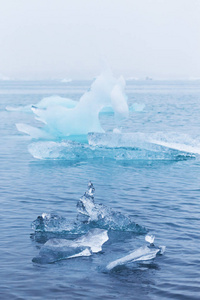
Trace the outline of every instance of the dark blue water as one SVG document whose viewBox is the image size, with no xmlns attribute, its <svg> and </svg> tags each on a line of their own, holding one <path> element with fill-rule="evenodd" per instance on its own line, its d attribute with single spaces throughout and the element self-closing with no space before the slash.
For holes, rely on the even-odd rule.
<svg viewBox="0 0 200 300">
<path fill-rule="evenodd" d="M 199 133 L 200 123 L 200 82 L 166 82 L 146 81 L 144 82 L 129 82 L 126 89 L 130 104 L 136 102 L 146 104 L 144 111 L 132 113 L 130 119 L 123 124 L 123 132 L 141 132 L 148 135 L 163 135 L 172 149 L 175 142 L 178 151 L 172 155 L 162 155 L 162 148 L 157 157 L 151 155 L 137 159 L 107 159 L 92 157 L 87 159 L 59 160 L 38 160 L 32 157 L 27 148 L 31 142 L 29 138 L 17 131 L 15 124 L 20 122 L 38 126 L 38 121 L 34 120 L 33 115 L 20 112 L 9 112 L 5 110 L 6 105 L 15 106 L 37 103 L 44 97 L 56 94 L 77 100 L 90 86 L 90 82 L 72 82 L 68 84 L 56 82 L 0 82 L 0 124 L 1 136 L 0 159 L 0 226 L 1 230 L 0 241 L 0 299 L 179 299 L 200 299 L 200 256 L 199 252 L 200 206 L 200 137 Z M 36 264 L 31 261 L 37 255 L 44 242 L 43 238 L 35 238 L 30 225 L 42 212 L 55 212 L 71 221 L 76 217 L 76 202 L 86 189 L 89 179 L 94 183 L 96 190 L 96 201 L 130 216 L 137 223 L 145 227 L 156 236 L 155 244 L 167 246 L 165 253 L 151 261 L 121 267 L 106 273 L 104 268 L 108 263 L 125 255 L 144 244 L 144 235 L 135 234 L 128 232 L 109 232 L 109 241 L 103 245 L 103 251 L 92 256 L 59 261 L 53 264 Z M 111 115 L 101 115 L 102 126 L 107 130 L 111 130 L 114 120 Z"/>
</svg>

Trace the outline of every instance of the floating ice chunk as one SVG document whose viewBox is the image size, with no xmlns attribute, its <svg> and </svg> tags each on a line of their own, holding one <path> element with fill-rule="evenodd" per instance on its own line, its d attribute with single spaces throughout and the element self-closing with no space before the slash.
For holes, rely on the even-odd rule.
<svg viewBox="0 0 200 300">
<path fill-rule="evenodd" d="M 50 232 L 57 232 L 68 231 L 72 230 L 73 227 L 72 224 L 69 224 L 66 219 L 60 216 L 55 214 L 51 214 L 43 213 L 42 216 L 38 216 L 37 219 L 32 222 L 31 226 L 35 231 Z"/>
<path fill-rule="evenodd" d="M 98 229 L 92 229 L 86 234 L 74 240 L 58 239 L 51 239 L 47 241 L 41 249 L 38 257 L 33 259 L 34 262 L 45 263 L 51 263 L 59 260 L 73 258 L 83 256 L 89 256 L 93 253 L 97 253 L 101 251 L 103 245 L 109 238 L 106 230 Z"/>
<path fill-rule="evenodd" d="M 36 263 L 44 264 L 49 263 L 53 263 L 60 260 L 67 259 L 84 256 L 90 256 L 93 254 L 92 253 L 89 247 L 82 246 L 78 247 L 69 247 L 71 246 L 63 247 L 57 247 L 48 246 L 44 245 L 41 249 L 38 257 L 34 257 L 32 261 Z"/>
<path fill-rule="evenodd" d="M 45 125 L 43 129 L 55 138 L 63 138 L 70 135 L 85 135 L 89 132 L 104 132 L 99 121 L 99 113 L 106 107 L 112 107 L 115 113 L 118 118 L 123 118 L 128 116 L 128 110 L 127 101 L 124 90 L 124 80 L 121 78 L 117 80 L 112 76 L 111 72 L 106 71 L 96 78 L 91 87 L 90 91 L 86 92 L 80 99 L 78 103 L 70 99 L 64 99 L 60 97 L 53 97 L 44 99 L 32 108 L 32 109 L 38 120 L 42 121 Z M 26 133 L 32 134 L 32 131 Z"/>
<path fill-rule="evenodd" d="M 89 181 L 88 190 L 80 199 L 77 204 L 78 215 L 77 216 L 77 221 L 86 224 L 90 224 L 93 226 L 100 228 L 116 230 L 129 231 L 141 232 L 142 233 L 146 232 L 145 228 L 140 226 L 134 222 L 128 217 L 119 212 L 117 212 L 107 207 L 102 204 L 94 204 L 94 188 L 93 184 Z"/>
<path fill-rule="evenodd" d="M 106 268 L 108 270 L 110 270 L 116 267 L 116 266 L 123 265 L 138 261 L 143 261 L 150 260 L 156 257 L 157 254 L 160 250 L 157 248 L 150 248 L 147 246 L 143 246 L 132 252 L 128 255 L 119 259 L 116 260 L 108 264 Z"/>
<path fill-rule="evenodd" d="M 91 229 L 88 233 L 74 240 L 58 239 L 50 239 L 50 240 L 46 242 L 44 246 L 49 247 L 55 248 L 66 247 L 89 247 L 93 253 L 96 253 L 101 251 L 102 250 L 102 246 L 108 239 L 108 235 L 106 230 L 95 228 L 96 229 Z"/>
<path fill-rule="evenodd" d="M 67 137 L 73 141 L 67 140 L 65 142 L 45 141 L 40 141 L 29 144 L 28 149 L 30 153 L 33 157 L 38 159 L 49 160 L 53 159 L 57 160 L 82 161 L 96 159 L 107 159 L 119 161 L 127 161 L 150 160 L 174 160 L 176 161 L 190 159 L 197 157 L 192 153 L 184 152 L 169 148 L 164 147 L 158 144 L 157 145 L 141 139 L 136 134 L 136 139 L 131 139 L 132 136 L 128 134 L 124 136 L 121 134 L 116 133 L 108 134 L 101 134 L 93 133 L 88 135 L 89 145 L 87 143 L 87 136 L 83 135 L 81 136 L 71 136 Z"/>
<path fill-rule="evenodd" d="M 151 235 L 146 235 L 145 238 L 146 241 L 150 243 L 150 245 L 154 243 L 155 236 Z"/>
<path fill-rule="evenodd" d="M 165 250 L 165 246 L 163 246 L 155 247 L 153 243 L 155 238 L 155 236 L 151 235 L 146 235 L 145 240 L 150 243 L 150 246 L 144 246 L 139 248 L 127 255 L 108 264 L 106 267 L 107 270 L 110 270 L 116 267 L 116 266 L 125 265 L 135 262 L 140 261 L 145 261 L 150 260 L 155 258 L 157 254 L 163 254 Z"/>
<path fill-rule="evenodd" d="M 94 194 L 95 190 L 93 184 L 89 181 L 88 189 L 85 193 L 80 199 L 77 204 L 78 215 L 74 223 L 70 223 L 64 218 L 55 214 L 42 214 L 42 216 L 38 216 L 36 220 L 32 222 L 32 227 L 35 231 L 48 232 L 62 232 L 66 231 L 70 233 L 77 234 L 88 232 L 92 228 L 98 228 L 107 230 L 126 231 L 134 232 L 143 234 L 147 232 L 145 228 L 139 225 L 134 222 L 128 217 L 119 212 L 117 212 L 101 204 L 94 204 Z"/>
</svg>

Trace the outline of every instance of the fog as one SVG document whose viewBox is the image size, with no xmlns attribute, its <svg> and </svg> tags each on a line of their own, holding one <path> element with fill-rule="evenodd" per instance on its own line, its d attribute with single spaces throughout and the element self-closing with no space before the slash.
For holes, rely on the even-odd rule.
<svg viewBox="0 0 200 300">
<path fill-rule="evenodd" d="M 100 72 L 103 60 L 110 66 L 116 75 L 122 74 L 127 78 L 143 78 L 147 76 L 159 79 L 190 78 L 200 77 L 200 1 L 196 0 L 72 0 L 29 0 L 0 0 L 0 73 L 2 78 L 37 79 L 70 78 L 74 79 L 81 78 L 92 78 Z"/>
</svg>

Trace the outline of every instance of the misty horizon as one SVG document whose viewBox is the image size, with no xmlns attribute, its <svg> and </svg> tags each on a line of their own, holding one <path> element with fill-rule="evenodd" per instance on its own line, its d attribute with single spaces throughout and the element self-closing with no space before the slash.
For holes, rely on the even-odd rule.
<svg viewBox="0 0 200 300">
<path fill-rule="evenodd" d="M 116 76 L 123 75 L 125 79 L 143 79 L 147 77 L 155 79 L 200 79 L 200 2 L 196 0 L 190 1 L 186 0 L 166 1 L 162 0 L 122 1 L 84 1 L 76 0 L 72 2 L 60 0 L 56 1 L 43 1 L 42 3 L 37 0 L 33 2 L 8 0 L 6 3 L 1 0 L 0 23 L 0 80 L 31 80 L 92 79 L 102 72 L 102 60 L 106 61 Z"/>
</svg>

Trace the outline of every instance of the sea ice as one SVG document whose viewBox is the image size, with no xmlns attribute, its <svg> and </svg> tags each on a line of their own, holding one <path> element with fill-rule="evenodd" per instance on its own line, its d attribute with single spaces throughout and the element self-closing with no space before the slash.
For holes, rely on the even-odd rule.
<svg viewBox="0 0 200 300">
<path fill-rule="evenodd" d="M 109 238 L 106 230 L 96 228 L 91 230 L 86 234 L 73 240 L 61 239 L 51 239 L 46 242 L 43 246 L 40 251 L 39 256 L 33 259 L 34 262 L 45 263 L 51 263 L 59 260 L 73 258 L 83 256 L 89 256 L 93 254 L 93 253 L 97 253 L 101 251 L 103 245 Z"/>
<path fill-rule="evenodd" d="M 126 265 L 134 262 L 141 261 L 145 261 L 150 260 L 155 258 L 157 254 L 163 254 L 165 250 L 165 246 L 161 246 L 157 247 L 153 245 L 154 239 L 156 237 L 148 235 L 145 238 L 146 241 L 150 242 L 150 246 L 144 246 L 137 249 L 127 255 L 108 264 L 106 267 L 107 270 L 111 270 L 116 267 L 122 265 Z"/>
<path fill-rule="evenodd" d="M 76 102 L 70 99 L 64 99 L 60 97 L 55 97 L 43 99 L 37 106 L 32 106 L 32 110 L 38 120 L 39 120 L 45 124 L 44 128 L 38 130 L 44 131 L 56 138 L 63 138 L 72 135 L 85 135 L 89 132 L 104 132 L 99 121 L 99 113 L 104 109 L 111 106 L 113 109 L 117 120 L 128 117 L 128 107 L 127 100 L 124 89 L 125 89 L 125 82 L 123 78 L 115 79 L 110 71 L 106 70 L 99 76 L 96 79 L 91 86 L 91 89 L 82 96 L 78 102 Z M 31 135 L 33 131 L 32 128 L 29 133 L 26 125 L 24 130 L 22 123 L 18 128 L 21 131 Z M 40 139 L 41 134 L 39 134 Z"/>
<path fill-rule="evenodd" d="M 77 204 L 77 208 L 78 212 L 77 219 L 80 222 L 84 224 L 89 224 L 95 227 L 102 228 L 109 230 L 110 229 L 114 230 L 127 231 L 132 231 L 144 233 L 147 230 L 134 222 L 128 217 L 119 212 L 117 212 L 112 209 L 107 207 L 102 204 L 94 204 L 94 189 L 93 185 L 90 181 L 88 185 L 88 190 L 80 199 Z"/>
<path fill-rule="evenodd" d="M 102 204 L 95 204 L 94 199 L 94 194 L 95 190 L 93 184 L 89 181 L 88 189 L 85 193 L 80 199 L 77 204 L 77 210 L 78 212 L 77 217 L 74 223 L 70 223 L 64 218 L 54 214 L 42 214 L 42 216 L 38 216 L 36 220 L 32 222 L 32 227 L 35 231 L 50 232 L 61 232 L 66 231 L 73 234 L 78 234 L 82 233 L 87 232 L 92 228 L 99 228 L 107 230 L 126 231 L 134 232 L 139 233 L 146 233 L 146 229 L 132 221 L 128 216 L 126 216 L 119 212 L 117 212 L 112 209 L 107 207 Z"/>
</svg>

